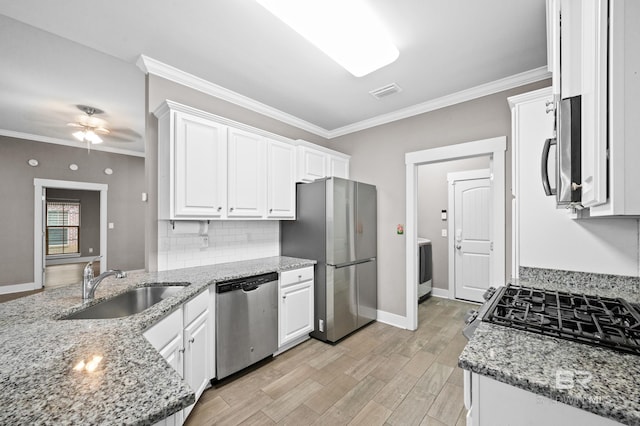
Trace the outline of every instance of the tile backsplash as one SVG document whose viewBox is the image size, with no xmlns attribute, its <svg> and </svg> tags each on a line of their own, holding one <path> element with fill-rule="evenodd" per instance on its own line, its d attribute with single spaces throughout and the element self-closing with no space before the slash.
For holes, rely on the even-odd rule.
<svg viewBox="0 0 640 426">
<path fill-rule="evenodd" d="M 231 262 L 279 255 L 279 221 L 211 221 L 210 223 L 193 221 L 176 221 L 175 227 L 168 221 L 158 221 L 158 270 L 166 270 Z"/>
</svg>

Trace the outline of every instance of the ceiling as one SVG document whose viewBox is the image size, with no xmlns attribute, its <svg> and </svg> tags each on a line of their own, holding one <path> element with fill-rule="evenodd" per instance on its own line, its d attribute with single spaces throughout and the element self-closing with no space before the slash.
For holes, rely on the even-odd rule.
<svg viewBox="0 0 640 426">
<path fill-rule="evenodd" d="M 75 105 L 90 105 L 105 111 L 100 117 L 106 120 L 113 133 L 104 137 L 103 149 L 126 153 L 144 152 L 144 73 L 136 64 L 141 54 L 247 98 L 267 111 L 321 136 L 329 138 L 419 112 L 451 96 L 506 80 L 517 85 L 546 78 L 545 0 L 366 0 L 386 25 L 401 54 L 394 63 L 361 78 L 354 77 L 252 0 L 138 0 L 131 2 L 107 2 L 31 0 L 0 0 L 0 134 L 75 145 L 68 123 L 82 113 Z M 402 92 L 377 100 L 368 92 L 391 83 L 401 86 Z"/>
</svg>

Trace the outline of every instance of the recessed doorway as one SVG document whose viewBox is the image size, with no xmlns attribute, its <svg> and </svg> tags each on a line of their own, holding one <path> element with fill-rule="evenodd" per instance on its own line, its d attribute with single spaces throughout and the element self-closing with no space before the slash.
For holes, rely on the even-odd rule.
<svg viewBox="0 0 640 426">
<path fill-rule="evenodd" d="M 67 280 L 74 280 L 82 263 L 101 255 L 98 272 L 105 272 L 107 263 L 107 184 L 41 179 L 34 179 L 34 289 L 42 288 L 46 283 L 51 287 L 61 284 L 68 284 Z M 82 231 L 80 226 L 82 205 L 80 199 L 85 199 L 85 207 L 92 216 L 98 216 L 98 220 L 94 217 L 87 221 L 94 224 Z M 59 275 L 52 280 L 47 278 L 47 273 Z"/>
</svg>

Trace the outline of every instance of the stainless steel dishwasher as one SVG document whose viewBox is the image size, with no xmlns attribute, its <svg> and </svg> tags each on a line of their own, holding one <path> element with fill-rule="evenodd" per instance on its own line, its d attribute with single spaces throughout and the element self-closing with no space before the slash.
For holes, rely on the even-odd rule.
<svg viewBox="0 0 640 426">
<path fill-rule="evenodd" d="M 278 273 L 272 273 L 216 283 L 216 373 L 217 379 L 221 379 L 273 354 L 278 349 L 278 318 L 277 293 Z"/>
</svg>

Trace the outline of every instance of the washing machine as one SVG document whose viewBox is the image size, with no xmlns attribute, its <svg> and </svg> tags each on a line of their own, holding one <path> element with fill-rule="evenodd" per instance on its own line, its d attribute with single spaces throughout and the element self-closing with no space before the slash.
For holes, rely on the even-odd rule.
<svg viewBox="0 0 640 426">
<path fill-rule="evenodd" d="M 418 281 L 417 285 L 418 289 L 418 303 L 420 303 L 426 299 L 431 294 L 432 288 L 432 272 L 433 268 L 432 257 L 432 247 L 431 240 L 423 238 L 417 238 L 418 251 Z"/>
</svg>

